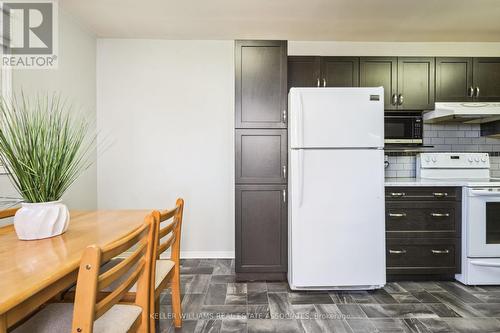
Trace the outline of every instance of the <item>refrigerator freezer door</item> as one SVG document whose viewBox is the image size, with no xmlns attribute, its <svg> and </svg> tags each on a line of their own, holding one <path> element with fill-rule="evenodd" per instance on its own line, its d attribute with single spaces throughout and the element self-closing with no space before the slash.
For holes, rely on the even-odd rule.
<svg viewBox="0 0 500 333">
<path fill-rule="evenodd" d="M 384 92 L 382 87 L 374 88 L 291 88 L 289 95 L 289 106 L 290 116 L 289 131 L 291 148 L 364 148 L 375 147 L 380 148 L 384 146 Z"/>
<path fill-rule="evenodd" d="M 330 289 L 334 287 L 347 287 L 380 286 L 385 284 L 385 244 L 383 150 L 364 150 L 304 149 L 290 151 L 291 172 L 290 176 L 289 227 L 289 281 L 292 289 Z"/>
</svg>

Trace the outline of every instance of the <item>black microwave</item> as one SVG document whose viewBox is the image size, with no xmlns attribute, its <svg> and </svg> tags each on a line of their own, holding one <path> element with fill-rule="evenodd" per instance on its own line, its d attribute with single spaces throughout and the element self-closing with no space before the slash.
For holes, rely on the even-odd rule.
<svg viewBox="0 0 500 333">
<path fill-rule="evenodd" d="M 384 118 L 385 130 L 385 145 L 398 145 L 419 146 L 423 145 L 423 119 L 421 113 L 386 113 Z"/>
</svg>

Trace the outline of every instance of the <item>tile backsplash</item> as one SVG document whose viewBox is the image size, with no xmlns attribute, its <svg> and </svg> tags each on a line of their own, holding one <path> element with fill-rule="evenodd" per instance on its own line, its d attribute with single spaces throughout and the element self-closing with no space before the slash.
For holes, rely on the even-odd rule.
<svg viewBox="0 0 500 333">
<path fill-rule="evenodd" d="M 469 125 L 467 124 L 424 124 L 424 145 L 431 145 L 435 147 L 426 149 L 427 152 L 483 152 L 494 153 L 490 155 L 491 173 L 491 177 L 500 177 L 500 139 L 488 138 L 480 136 L 480 125 L 476 124 Z M 415 166 L 416 154 L 404 154 L 408 156 L 397 156 L 400 154 L 389 154 L 388 158 L 389 166 L 385 168 L 385 176 L 402 178 L 407 177 L 415 177 L 416 173 Z"/>
</svg>

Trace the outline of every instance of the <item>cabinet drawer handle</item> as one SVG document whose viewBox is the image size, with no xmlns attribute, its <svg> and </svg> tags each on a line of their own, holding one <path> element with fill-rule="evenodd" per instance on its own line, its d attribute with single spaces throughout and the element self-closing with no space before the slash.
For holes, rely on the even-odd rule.
<svg viewBox="0 0 500 333">
<path fill-rule="evenodd" d="M 390 248 L 389 253 L 392 254 L 406 254 L 406 250 L 391 250 Z"/>
<path fill-rule="evenodd" d="M 408 215 L 405 213 L 389 213 L 389 216 L 392 217 L 405 217 Z"/>
<path fill-rule="evenodd" d="M 402 197 L 406 195 L 406 193 L 402 192 L 392 192 L 389 194 L 393 197 Z"/>
<path fill-rule="evenodd" d="M 430 251 L 434 254 L 449 254 L 450 251 L 446 249 L 447 250 L 435 250 L 433 249 Z"/>
<path fill-rule="evenodd" d="M 431 213 L 430 215 L 433 217 L 448 217 L 451 215 L 448 213 Z"/>
<path fill-rule="evenodd" d="M 433 195 L 434 197 L 439 198 L 447 197 L 448 195 L 448 193 L 444 192 L 434 192 Z"/>
</svg>

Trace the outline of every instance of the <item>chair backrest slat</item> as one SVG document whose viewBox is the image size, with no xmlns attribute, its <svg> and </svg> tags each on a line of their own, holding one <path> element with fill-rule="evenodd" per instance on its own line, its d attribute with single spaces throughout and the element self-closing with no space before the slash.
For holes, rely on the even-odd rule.
<svg viewBox="0 0 500 333">
<path fill-rule="evenodd" d="M 130 233 L 121 239 L 111 244 L 106 248 L 102 248 L 102 261 L 105 262 L 128 250 L 146 236 L 149 229 L 149 227 L 143 224 L 142 226 L 134 231 L 135 232 Z"/>
<path fill-rule="evenodd" d="M 125 274 L 142 258 L 145 253 L 147 249 L 147 244 L 140 244 L 140 246 L 129 256 L 121 261 L 110 269 L 105 272 L 99 277 L 98 282 L 98 289 L 102 290 L 110 285 L 115 281 L 121 276 Z"/>
<path fill-rule="evenodd" d="M 107 296 L 96 304 L 95 311 L 95 317 L 96 319 L 103 315 L 107 311 L 114 305 L 120 301 L 123 297 L 129 290 L 137 281 L 141 272 L 145 265 L 145 261 L 141 261 L 138 266 L 136 270 L 132 272 L 128 278 Z"/>
<path fill-rule="evenodd" d="M 164 252 L 171 247 L 172 247 L 171 259 L 174 260 L 175 258 L 179 259 L 180 247 L 180 237 L 183 213 L 184 200 L 180 198 L 176 202 L 176 207 L 172 209 L 161 212 L 159 212 L 160 222 L 163 222 L 169 219 L 173 218 L 173 221 L 164 227 L 158 226 L 158 242 L 157 246 L 156 255 L 158 257 Z M 165 237 L 170 233 L 173 234 L 165 240 L 161 239 Z"/>
</svg>

